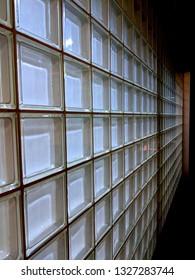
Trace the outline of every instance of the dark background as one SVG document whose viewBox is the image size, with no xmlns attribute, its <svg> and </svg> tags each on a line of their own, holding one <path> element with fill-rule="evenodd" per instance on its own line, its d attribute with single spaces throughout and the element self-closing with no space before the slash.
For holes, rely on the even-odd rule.
<svg viewBox="0 0 195 280">
<path fill-rule="evenodd" d="M 195 133 L 195 126 L 193 129 L 194 110 L 195 70 L 194 62 L 195 60 L 195 46 L 193 41 L 195 40 L 195 15 L 193 7 L 194 1 L 184 0 L 185 1 L 167 0 L 162 1 L 154 0 L 153 2 L 159 18 L 164 27 L 170 49 L 171 57 L 177 72 L 191 72 L 190 112 L 190 142 L 189 146 L 190 156 L 190 173 L 189 178 L 182 178 L 177 190 L 175 197 L 163 229 L 158 241 L 156 249 L 153 256 L 153 259 L 162 259 L 166 260 L 170 259 L 179 260 L 186 260 L 190 259 L 195 260 L 195 190 L 195 184 L 193 180 L 195 176 L 194 165 L 194 153 L 195 139 L 193 133 Z"/>
</svg>

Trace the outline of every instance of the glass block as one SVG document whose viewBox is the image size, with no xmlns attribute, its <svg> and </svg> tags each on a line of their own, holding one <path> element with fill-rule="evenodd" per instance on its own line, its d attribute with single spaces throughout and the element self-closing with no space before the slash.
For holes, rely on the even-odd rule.
<svg viewBox="0 0 195 280">
<path fill-rule="evenodd" d="M 62 169 L 64 165 L 64 136 L 62 131 L 64 126 L 63 119 L 61 115 L 39 115 L 21 114 L 21 130 L 22 152 L 23 180 L 24 184 L 28 183 L 58 171 Z"/>
<path fill-rule="evenodd" d="M 97 199 L 99 198 L 107 192 L 109 191 L 110 187 L 110 157 L 108 156 L 109 157 L 104 157 L 94 161 L 94 191 L 95 199 Z"/>
<path fill-rule="evenodd" d="M 96 249 L 95 253 L 96 251 L 95 258 L 97 260 L 112 260 L 112 233 L 110 233 L 105 236 L 105 237 L 96 248 Z"/>
<path fill-rule="evenodd" d="M 104 152 L 109 151 L 109 118 L 107 117 L 95 116 L 94 114 L 93 123 L 93 132 L 94 142 L 93 140 L 94 148 L 94 154 L 99 154 Z"/>
<path fill-rule="evenodd" d="M 11 5 L 10 0 L 1 0 L 0 3 L 0 23 L 2 23 L 2 24 L 10 26 L 11 24 L 11 17 L 10 13 L 11 9 Z"/>
<path fill-rule="evenodd" d="M 19 192 L 15 192 L 17 193 L 11 195 L 0 198 L 0 237 L 1 235 L 0 242 L 0 260 L 12 260 L 21 259 L 22 257 L 22 249 L 21 245 L 22 239 L 21 233 L 20 206 L 20 196 Z"/>
<path fill-rule="evenodd" d="M 137 55 L 141 58 L 142 56 L 142 38 L 140 33 L 135 29 L 134 30 L 134 50 Z"/>
<path fill-rule="evenodd" d="M 66 132 L 67 154 L 67 162 L 68 166 L 75 164 L 80 161 L 86 160 L 90 158 L 92 153 L 91 140 L 92 129 L 91 126 L 91 118 L 88 116 L 78 116 L 68 115 L 66 121 Z"/>
<path fill-rule="evenodd" d="M 101 27 L 94 22 L 93 21 L 92 28 L 92 59 L 93 63 L 97 64 L 101 66 L 106 69 L 110 68 L 109 67 L 109 37 L 108 33 L 104 31 Z"/>
<path fill-rule="evenodd" d="M 149 87 L 148 86 L 148 72 L 146 67 L 144 66 L 142 66 L 142 86 L 145 88 Z"/>
<path fill-rule="evenodd" d="M 129 112 L 127 113 L 133 112 L 134 108 L 133 110 L 133 97 L 134 99 L 133 87 L 126 83 L 125 82 L 124 87 L 124 112 Z"/>
<path fill-rule="evenodd" d="M 113 73 L 117 75 L 122 76 L 122 45 L 118 43 L 113 39 L 111 39 L 111 69 L 112 73 Z"/>
<path fill-rule="evenodd" d="M 131 175 L 125 180 L 124 189 L 124 200 L 125 208 L 127 208 L 128 207 L 130 203 L 133 199 L 135 195 L 135 178 L 133 173 L 132 175 Z"/>
<path fill-rule="evenodd" d="M 134 50 L 133 38 L 134 34 L 133 24 L 131 22 L 126 16 L 124 16 L 123 33 L 123 39 L 125 46 L 131 49 L 132 50 Z"/>
<path fill-rule="evenodd" d="M 141 113 L 141 97 L 142 93 L 140 89 L 136 87 L 134 87 L 134 98 L 133 103 L 134 101 L 133 105 L 134 103 L 134 112 L 137 113 Z"/>
<path fill-rule="evenodd" d="M 16 124 L 15 115 L 4 113 L 6 114 L 0 114 L 0 159 L 1 157 L 0 164 L 0 193 L 13 189 L 18 186 L 18 164 L 17 159 L 16 138 L 17 138 L 16 133 Z"/>
<path fill-rule="evenodd" d="M 112 148 L 114 148 L 119 147 L 123 145 L 123 127 L 122 129 L 123 123 L 123 118 L 121 117 L 113 116 L 111 119 L 111 138 Z"/>
<path fill-rule="evenodd" d="M 129 15 L 127 16 L 132 17 L 133 13 L 133 7 L 132 3 L 133 5 L 133 0 L 123 0 L 123 5 L 125 12 Z"/>
<path fill-rule="evenodd" d="M 131 53 L 125 49 L 124 53 L 123 54 L 123 61 L 124 61 L 123 65 L 124 69 L 123 68 L 124 78 L 125 79 L 129 81 L 133 81 L 133 70 L 134 72 L 133 68 L 134 64 L 133 66 L 133 57 Z"/>
<path fill-rule="evenodd" d="M 125 176 L 127 176 L 133 171 L 134 167 L 134 147 L 133 145 L 125 149 Z"/>
<path fill-rule="evenodd" d="M 83 166 L 79 168 L 74 169 L 68 172 L 67 177 L 68 200 L 68 216 L 71 221 L 74 217 L 82 212 L 88 207 L 92 204 L 93 195 L 92 184 L 92 169 L 91 164 L 88 164 Z"/>
<path fill-rule="evenodd" d="M 42 40 L 44 40 L 49 43 L 60 46 L 61 42 L 60 33 L 60 13 L 59 15 L 60 8 L 60 4 L 58 0 L 49 1 L 35 0 L 34 1 L 28 0 L 18 0 L 16 3 L 16 27 L 21 31 L 26 33 L 30 33 L 30 35 Z"/>
<path fill-rule="evenodd" d="M 91 3 L 92 14 L 107 27 L 108 27 L 108 1 L 106 0 L 92 0 Z"/>
<path fill-rule="evenodd" d="M 124 240 L 124 222 L 123 215 L 115 225 L 114 224 L 113 231 L 113 255 L 115 256 L 123 244 Z"/>
<path fill-rule="evenodd" d="M 120 260 L 118 261 L 122 260 L 125 260 L 125 246 L 123 246 L 123 247 L 114 259 L 115 260 Z"/>
<path fill-rule="evenodd" d="M 110 195 L 108 195 L 105 197 L 99 202 L 95 205 L 95 236 L 97 242 L 106 232 L 110 227 L 111 225 L 111 206 Z"/>
<path fill-rule="evenodd" d="M 135 220 L 134 219 L 135 214 L 134 211 L 134 204 L 130 205 L 127 209 L 125 213 L 125 219 L 124 217 L 125 223 L 125 237 L 127 237 L 130 233 L 134 225 Z"/>
<path fill-rule="evenodd" d="M 120 112 L 122 112 L 123 108 L 123 85 L 121 81 L 117 79 L 111 79 L 111 111 Z"/>
<path fill-rule="evenodd" d="M 18 61 L 19 95 L 20 108 L 23 109 L 29 108 L 27 109 L 56 110 L 62 110 L 63 108 L 62 86 L 61 67 L 61 57 L 56 53 L 45 47 L 43 47 L 29 40 L 23 41 L 22 37 L 18 37 L 18 53 L 19 57 Z"/>
<path fill-rule="evenodd" d="M 46 181 L 25 189 L 24 198 L 25 217 L 26 235 L 26 243 L 27 255 L 28 255 L 53 234 L 61 228 L 65 223 L 65 184 L 63 175 L 50 180 Z"/>
<path fill-rule="evenodd" d="M 66 236 L 66 232 L 62 232 L 64 233 L 60 234 L 54 239 L 45 246 L 30 258 L 32 260 L 66 260 L 67 258 L 67 245 Z"/>
<path fill-rule="evenodd" d="M 134 59 L 134 81 L 136 84 L 141 85 L 142 79 L 142 72 L 141 63 L 138 59 Z"/>
<path fill-rule="evenodd" d="M 96 71 L 94 69 L 92 76 L 93 80 L 93 84 L 92 88 L 93 92 L 93 110 L 96 111 L 109 111 L 110 105 L 110 83 L 109 76 L 101 73 L 102 72 Z"/>
<path fill-rule="evenodd" d="M 0 87 L 0 108 L 10 109 L 15 107 L 14 92 L 14 83 L 13 68 L 13 64 L 12 39 L 12 34 L 0 28 L 0 82 L 1 80 Z"/>
<path fill-rule="evenodd" d="M 125 144 L 127 144 L 131 143 L 134 139 L 134 118 L 133 116 L 129 117 L 126 117 L 125 115 L 124 120 L 124 140 Z"/>
<path fill-rule="evenodd" d="M 64 2 L 64 14 L 63 18 L 64 18 L 63 22 L 64 24 L 63 28 L 64 28 L 63 32 L 64 42 L 63 41 L 65 51 L 66 51 L 72 54 L 83 58 L 89 60 L 90 56 L 90 49 L 89 45 L 90 33 L 89 16 L 85 14 L 78 8 L 69 1 Z"/>
<path fill-rule="evenodd" d="M 147 41 L 145 41 L 142 37 L 142 58 L 143 60 L 147 65 L 148 61 L 148 46 Z"/>
<path fill-rule="evenodd" d="M 113 1 L 110 4 L 110 29 L 112 33 L 120 39 L 122 39 L 122 12 L 118 5 Z"/>
<path fill-rule="evenodd" d="M 124 197 L 124 193 L 123 191 L 124 187 L 122 183 L 121 185 L 120 185 L 116 188 L 113 190 L 112 195 L 112 205 L 113 221 L 114 221 L 120 216 L 123 211 L 124 207 L 123 199 Z"/>
<path fill-rule="evenodd" d="M 134 120 L 134 129 L 135 127 L 134 132 L 134 136 L 136 140 L 140 139 L 142 131 L 141 126 L 141 117 L 139 116 L 140 117 L 135 117 Z"/>
<path fill-rule="evenodd" d="M 82 8 L 88 11 L 89 9 L 89 0 L 74 0 L 75 2 L 79 4 Z"/>
<path fill-rule="evenodd" d="M 89 66 L 86 65 L 82 63 L 74 62 L 70 60 L 66 59 L 65 62 L 65 93 L 66 109 L 69 110 L 74 111 L 72 110 L 79 111 L 89 111 L 91 108 L 91 87 L 90 70 Z"/>
<path fill-rule="evenodd" d="M 112 156 L 112 184 L 113 186 L 119 183 L 123 178 L 123 170 L 124 166 L 123 161 L 124 160 L 123 151 L 118 151 L 120 152 L 113 153 Z"/>
<path fill-rule="evenodd" d="M 93 236 L 93 227 L 94 229 L 93 220 L 93 214 L 91 210 L 90 210 L 70 226 L 69 231 L 69 241 L 70 259 L 73 260 L 79 260 L 84 259 L 87 254 L 92 248 L 94 243 Z"/>
</svg>

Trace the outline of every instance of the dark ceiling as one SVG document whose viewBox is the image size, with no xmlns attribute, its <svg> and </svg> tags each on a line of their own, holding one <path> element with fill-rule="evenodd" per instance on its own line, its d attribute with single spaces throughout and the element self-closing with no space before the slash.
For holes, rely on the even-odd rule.
<svg viewBox="0 0 195 280">
<path fill-rule="evenodd" d="M 186 0 L 183 1 L 179 0 L 165 0 L 157 1 L 153 0 L 153 4 L 156 8 L 159 17 L 165 27 L 165 31 L 171 48 L 171 53 L 172 59 L 177 70 L 183 72 L 187 71 L 191 71 L 193 67 L 193 62 L 195 59 L 194 37 L 195 33 L 194 28 L 195 26 L 194 21 L 195 15 L 193 5 L 194 1 Z"/>
</svg>

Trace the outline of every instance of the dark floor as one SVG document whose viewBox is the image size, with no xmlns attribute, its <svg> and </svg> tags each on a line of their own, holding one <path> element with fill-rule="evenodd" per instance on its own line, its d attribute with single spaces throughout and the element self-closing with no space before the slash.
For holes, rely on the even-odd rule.
<svg viewBox="0 0 195 280">
<path fill-rule="evenodd" d="M 153 260 L 195 260 L 195 196 L 194 183 L 188 179 L 184 179 L 182 178 L 178 187 L 175 195 L 169 212 L 163 228 L 158 240 L 156 248 L 153 255 Z"/>
</svg>

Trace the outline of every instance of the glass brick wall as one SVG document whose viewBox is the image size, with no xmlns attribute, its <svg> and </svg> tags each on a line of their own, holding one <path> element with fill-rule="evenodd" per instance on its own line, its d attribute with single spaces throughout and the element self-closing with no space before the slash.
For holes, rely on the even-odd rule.
<svg viewBox="0 0 195 280">
<path fill-rule="evenodd" d="M 148 1 L 130 0 L 77 0 L 73 1 L 63 0 L 0 0 L 0 196 L 0 259 L 150 259 L 155 247 L 157 235 L 163 224 L 181 173 L 182 147 L 182 113 L 183 81 L 182 76 L 176 77 L 167 63 L 168 59 L 165 52 L 161 54 L 156 48 L 161 40 L 161 35 L 154 12 Z"/>
</svg>

